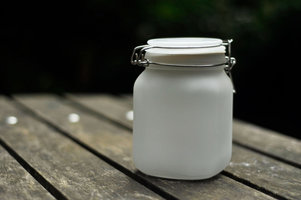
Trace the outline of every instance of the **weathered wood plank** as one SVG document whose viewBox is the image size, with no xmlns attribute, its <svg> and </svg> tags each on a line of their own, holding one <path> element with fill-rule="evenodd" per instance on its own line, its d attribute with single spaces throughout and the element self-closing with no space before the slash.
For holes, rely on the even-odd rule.
<svg viewBox="0 0 301 200">
<path fill-rule="evenodd" d="M 274 193 L 284 197 L 288 199 L 301 199 L 301 170 L 286 164 L 270 158 L 240 147 L 233 145 L 233 150 L 231 162 L 225 171 L 230 173 L 245 180 L 258 186 L 266 189 Z"/>
<path fill-rule="evenodd" d="M 131 156 L 132 146 L 132 136 L 129 131 L 115 126 L 103 120 L 100 120 L 77 109 L 68 105 L 64 100 L 59 100 L 53 97 L 47 96 L 37 96 L 29 97 L 23 96 L 18 96 L 17 99 L 32 109 L 41 116 L 70 134 L 73 137 L 88 145 L 100 153 L 110 158 L 124 167 L 135 173 L 146 181 L 151 183 L 159 187 L 163 190 L 181 199 L 265 199 L 272 198 L 258 191 L 248 187 L 223 175 L 219 175 L 212 179 L 204 181 L 176 181 L 149 177 L 137 172 L 133 165 Z M 72 123 L 68 122 L 68 115 L 71 113 L 77 113 L 80 117 L 80 121 L 76 123 Z"/>
<path fill-rule="evenodd" d="M 0 127 L 1 139 L 16 152 L 31 166 L 66 197 L 72 199 L 133 199 L 137 198 L 142 199 L 162 199 L 158 195 L 143 186 L 119 171 L 67 138 L 41 123 L 16 109 L 7 101 L 0 97 L 0 116 L 4 117 L 12 115 L 18 117 L 18 123 L 14 125 L 9 125 L 5 124 Z M 56 110 L 56 105 L 50 105 L 50 109 Z"/>
<path fill-rule="evenodd" d="M 37 199 L 56 199 L 44 188 L 9 154 L 4 148 L 0 146 L 0 200 L 17 200 L 22 199 L 26 200 Z M 3 124 L 3 119 L 1 118 L 1 124 Z"/>
<path fill-rule="evenodd" d="M 233 124 L 233 136 L 235 140 L 241 144 L 257 149 L 261 151 L 288 161 L 292 163 L 296 163 L 300 169 L 301 163 L 301 142 L 298 140 L 273 131 L 244 122 L 239 120 L 235 120 Z"/>
<path fill-rule="evenodd" d="M 110 95 L 104 95 L 106 94 L 100 95 L 95 94 L 93 95 L 80 95 L 76 96 L 72 95 L 67 95 L 69 98 L 73 99 L 82 104 L 93 111 L 96 111 L 101 114 L 115 121 L 128 127 L 132 127 L 132 121 L 127 119 L 127 113 L 132 110 L 131 104 L 128 104 L 130 101 L 128 96 L 127 102 L 121 98 L 117 98 Z"/>
<path fill-rule="evenodd" d="M 233 140 L 238 143 L 260 151 L 265 153 L 287 161 L 290 163 L 295 163 L 295 166 L 301 166 L 301 142 L 298 140 L 273 131 L 269 130 L 247 123 L 243 122 L 239 120 L 234 120 L 233 125 Z M 117 121 L 125 126 L 132 127 L 132 122 L 126 118 L 126 113 L 132 109 L 132 99 L 129 95 L 122 98 L 117 98 L 113 96 L 105 95 L 76 95 L 68 95 L 69 98 L 87 107 L 101 113 L 107 117 Z M 107 107 L 106 111 L 103 107 Z"/>
</svg>

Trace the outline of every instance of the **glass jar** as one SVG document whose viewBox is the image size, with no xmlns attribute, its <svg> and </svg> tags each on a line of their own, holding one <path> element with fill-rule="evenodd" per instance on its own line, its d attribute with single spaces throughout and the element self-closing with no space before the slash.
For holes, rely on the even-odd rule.
<svg viewBox="0 0 301 200">
<path fill-rule="evenodd" d="M 132 64 L 145 67 L 145 69 L 136 80 L 134 87 L 134 113 L 133 136 L 133 158 L 135 167 L 143 173 L 154 176 L 175 179 L 197 180 L 211 177 L 222 171 L 228 164 L 231 158 L 232 146 L 232 119 L 233 85 L 229 77 L 231 69 L 236 60 L 224 54 L 230 54 L 230 44 L 232 40 L 224 41 L 212 38 L 164 38 L 150 40 L 148 44 L 135 48 L 132 58 Z"/>
</svg>

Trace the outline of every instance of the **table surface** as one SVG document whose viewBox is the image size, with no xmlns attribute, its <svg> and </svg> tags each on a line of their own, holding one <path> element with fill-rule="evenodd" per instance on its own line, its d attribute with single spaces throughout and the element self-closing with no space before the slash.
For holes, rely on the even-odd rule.
<svg viewBox="0 0 301 200">
<path fill-rule="evenodd" d="M 15 95 L 11 97 L 0 96 L 0 199 L 145 199 L 268 199 L 301 199 L 301 142 L 293 138 L 250 124 L 237 120 L 233 121 L 233 147 L 232 160 L 225 170 L 213 178 L 199 181 L 184 181 L 156 178 L 145 175 L 136 170 L 133 164 L 131 155 L 132 147 L 132 124 L 130 113 L 132 109 L 132 97 L 124 95 L 115 96 L 104 94 L 87 95 L 69 94 L 58 96 L 50 94 L 41 94 L 37 95 Z"/>
</svg>

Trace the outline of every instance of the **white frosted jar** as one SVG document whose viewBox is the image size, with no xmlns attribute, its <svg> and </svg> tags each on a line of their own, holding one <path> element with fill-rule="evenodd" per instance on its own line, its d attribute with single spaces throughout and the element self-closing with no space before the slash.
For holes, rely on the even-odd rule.
<svg viewBox="0 0 301 200">
<path fill-rule="evenodd" d="M 232 140 L 232 115 L 233 87 L 230 79 L 225 72 L 225 65 L 220 63 L 226 63 L 225 48 L 222 44 L 222 40 L 206 38 L 172 38 L 170 39 L 156 39 L 148 41 L 148 45 L 168 47 L 166 48 L 151 48 L 146 51 L 144 60 L 149 61 L 146 68 L 137 79 L 134 86 L 134 115 L 133 138 L 133 156 L 135 167 L 145 174 L 167 178 L 192 180 L 209 178 L 221 172 L 228 164 L 231 158 Z M 202 46 L 207 48 L 193 48 L 197 46 Z M 209 65 L 221 64 L 215 67 Z M 176 47 L 171 50 L 169 47 Z"/>
</svg>

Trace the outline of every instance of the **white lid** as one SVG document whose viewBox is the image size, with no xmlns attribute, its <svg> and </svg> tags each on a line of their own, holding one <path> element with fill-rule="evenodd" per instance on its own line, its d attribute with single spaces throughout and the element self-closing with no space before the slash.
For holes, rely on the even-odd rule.
<svg viewBox="0 0 301 200">
<path fill-rule="evenodd" d="M 224 63 L 226 62 L 225 55 L 225 47 L 221 39 L 213 38 L 193 38 L 188 37 L 184 38 L 161 38 L 148 40 L 148 45 L 150 45 L 150 48 L 146 47 L 145 58 L 149 60 L 150 63 L 158 63 L 172 65 L 208 65 Z"/>
<path fill-rule="evenodd" d="M 181 38 L 162 38 L 152 39 L 147 41 L 148 44 L 154 47 L 145 51 L 149 53 L 160 54 L 181 54 L 185 55 L 208 54 L 221 53 L 225 53 L 225 47 L 221 44 L 224 42 L 220 39 L 214 38 L 207 38 L 187 37 L 183 37 Z M 159 47 L 160 48 L 155 48 L 155 47 Z"/>
</svg>

